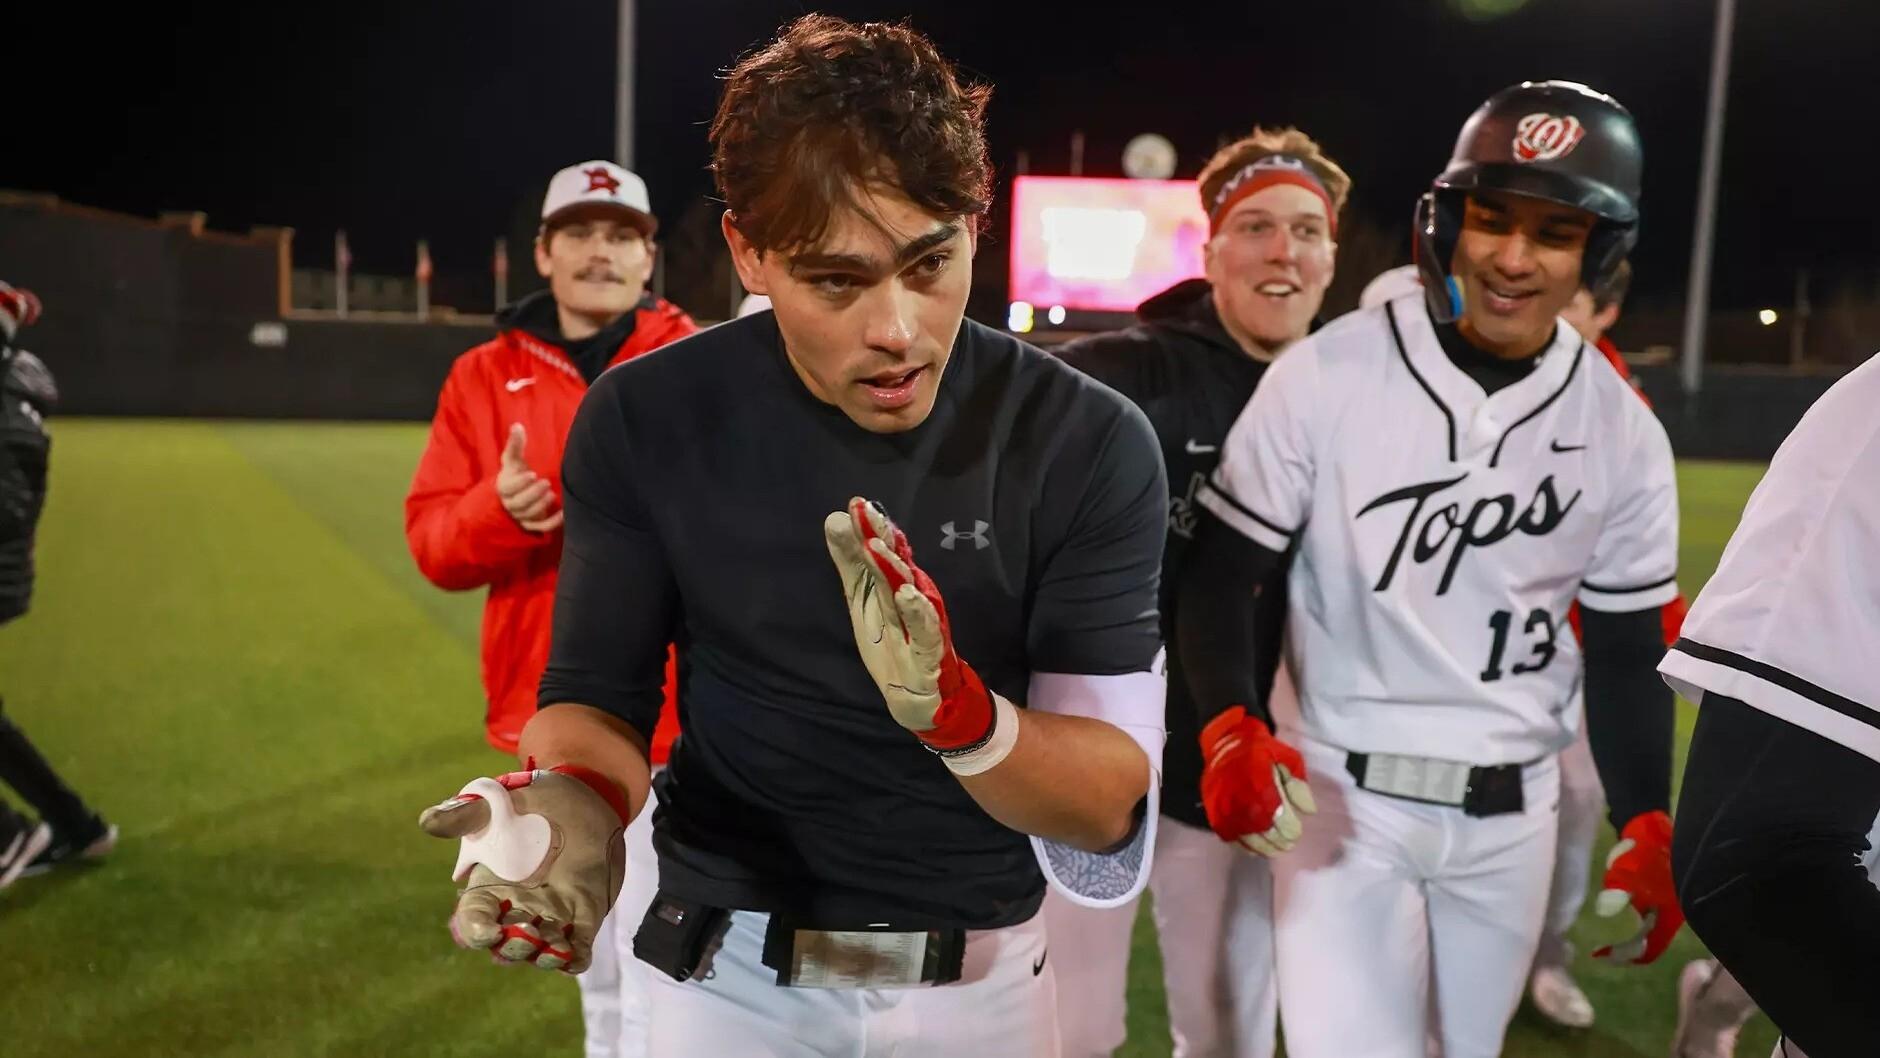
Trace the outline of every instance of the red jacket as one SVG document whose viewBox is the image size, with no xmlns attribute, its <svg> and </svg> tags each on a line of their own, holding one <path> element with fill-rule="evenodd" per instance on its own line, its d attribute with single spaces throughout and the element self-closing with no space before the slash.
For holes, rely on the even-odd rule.
<svg viewBox="0 0 1880 1058">
<path fill-rule="evenodd" d="M 1609 337 L 1603 335 L 1595 344 L 1596 348 L 1608 362 L 1650 408 L 1652 405 L 1639 380 L 1633 375 L 1619 350 Z"/>
<path fill-rule="evenodd" d="M 526 430 L 526 460 L 532 469 L 552 482 L 557 496 L 564 441 L 588 384 L 564 351 L 507 320 L 500 335 L 458 357 L 441 391 L 429 438 L 405 504 L 406 534 L 411 551 L 425 577 L 445 590 L 489 589 L 482 622 L 481 669 L 487 699 L 486 738 L 497 749 L 514 753 L 522 728 L 536 710 L 536 690 L 548 656 L 562 532 L 538 533 L 523 530 L 503 508 L 493 485 L 511 424 L 519 421 Z M 611 362 L 617 363 L 696 332 L 698 326 L 679 308 L 659 300 L 637 309 L 633 330 Z M 652 763 L 663 763 L 676 728 L 674 668 L 669 655 L 665 704 L 652 749 Z"/>
</svg>

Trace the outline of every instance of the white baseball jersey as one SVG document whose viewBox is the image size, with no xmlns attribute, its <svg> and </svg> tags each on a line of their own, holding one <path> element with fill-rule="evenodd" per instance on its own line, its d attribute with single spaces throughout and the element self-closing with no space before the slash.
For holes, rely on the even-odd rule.
<svg viewBox="0 0 1880 1058">
<path fill-rule="evenodd" d="M 1565 322 L 1529 376 L 1490 395 L 1449 359 L 1417 294 L 1347 315 L 1287 351 L 1269 371 L 1224 443 L 1222 461 L 1201 499 L 1209 510 L 1254 542 L 1275 550 L 1298 547 L 1291 570 L 1288 645 L 1306 734 L 1347 750 L 1403 754 L 1487 765 L 1532 761 L 1565 748 L 1578 728 L 1579 650 L 1566 617 L 1575 598 L 1590 609 L 1622 613 L 1659 607 L 1676 596 L 1677 506 L 1673 459 L 1665 432 L 1649 410 Z"/>
<path fill-rule="evenodd" d="M 1698 701 L 1706 690 L 1734 698 L 1880 761 L 1880 673 L 1872 654 L 1880 639 L 1880 356 L 1848 373 L 1814 404 L 1778 450 L 1767 473 L 1752 494 L 1715 572 L 1688 613 L 1680 640 L 1659 667 L 1670 684 L 1688 699 Z"/>
</svg>

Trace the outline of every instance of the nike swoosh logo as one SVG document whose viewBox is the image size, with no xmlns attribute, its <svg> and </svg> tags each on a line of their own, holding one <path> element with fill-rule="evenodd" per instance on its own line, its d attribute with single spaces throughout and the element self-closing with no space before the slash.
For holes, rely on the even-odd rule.
<svg viewBox="0 0 1880 1058">
<path fill-rule="evenodd" d="M 1033 964 L 1033 971 L 1034 976 L 1040 975 L 1045 964 L 1048 953 L 1048 947 Z"/>
<path fill-rule="evenodd" d="M 1562 444 L 1557 440 L 1553 440 L 1550 445 L 1551 451 L 1555 453 L 1567 453 L 1587 449 L 1585 444 L 1567 446 Z"/>
<path fill-rule="evenodd" d="M 510 379 L 505 383 L 505 387 L 508 392 L 513 393 L 517 392 L 526 387 L 535 383 L 535 378 L 532 376 L 528 377 Z"/>
<path fill-rule="evenodd" d="M 1200 455 L 1212 453 L 1218 451 L 1218 446 L 1214 445 L 1202 445 L 1192 439 L 1188 439 L 1185 445 L 1185 451 L 1190 454 Z"/>
</svg>

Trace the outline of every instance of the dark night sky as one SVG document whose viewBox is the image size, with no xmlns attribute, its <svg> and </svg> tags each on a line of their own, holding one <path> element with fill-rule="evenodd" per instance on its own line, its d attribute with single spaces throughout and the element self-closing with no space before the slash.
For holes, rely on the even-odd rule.
<svg viewBox="0 0 1880 1058">
<path fill-rule="evenodd" d="M 333 1 L 295 4 L 39 5 L 11 14 L 6 66 L 14 103 L 0 186 L 53 192 L 75 202 L 150 215 L 161 209 L 205 209 L 213 227 L 294 226 L 300 265 L 327 265 L 334 227 L 347 227 L 363 268 L 403 271 L 415 237 L 430 237 L 442 271 L 484 268 L 489 246 L 557 166 L 612 152 L 613 0 L 457 0 L 447 3 Z M 996 86 L 989 131 L 1001 179 L 1026 149 L 1034 172 L 1064 170 L 1073 127 L 1087 132 L 1086 175 L 1116 174 L 1123 142 L 1141 130 L 1168 134 L 1182 154 L 1178 175 L 1192 176 L 1220 136 L 1260 123 L 1295 123 L 1317 136 L 1354 176 L 1358 214 L 1396 227 L 1444 160 L 1463 117 L 1491 91 L 1522 78 L 1576 78 L 1613 93 L 1639 116 L 1648 155 L 1638 290 L 1675 297 L 1686 279 L 1711 35 L 1712 0 L 1533 0 L 1507 18 L 1475 23 L 1455 13 L 1456 0 L 1345 0 L 1138 5 L 1155 17 L 1091 17 L 1088 6 L 956 1 L 916 5 L 829 3 L 819 9 L 854 18 L 912 17 L 951 57 Z M 1719 304 L 1784 303 L 1797 265 L 1871 285 L 1880 266 L 1880 197 L 1872 193 L 1880 152 L 1870 121 L 1879 97 L 1880 4 L 1795 0 L 1739 5 L 1725 149 L 1715 289 Z M 668 224 L 709 189 L 704 135 L 722 66 L 807 5 L 776 0 L 659 0 L 641 3 L 636 159 Z"/>
</svg>

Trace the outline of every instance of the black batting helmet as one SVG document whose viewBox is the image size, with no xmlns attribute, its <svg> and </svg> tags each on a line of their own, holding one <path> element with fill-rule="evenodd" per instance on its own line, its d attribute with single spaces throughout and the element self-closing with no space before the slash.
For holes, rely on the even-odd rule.
<svg viewBox="0 0 1880 1058">
<path fill-rule="evenodd" d="M 1585 249 L 1581 282 L 1595 292 L 1609 283 L 1637 240 L 1643 152 L 1632 115 L 1612 97 L 1572 81 L 1525 82 L 1499 91 L 1474 112 L 1464 124 L 1447 167 L 1419 201 L 1414 218 L 1415 256 L 1433 317 L 1445 323 L 1461 315 L 1461 295 L 1450 274 L 1467 193 L 1481 188 L 1540 198 L 1588 212 L 1597 218 Z"/>
</svg>

